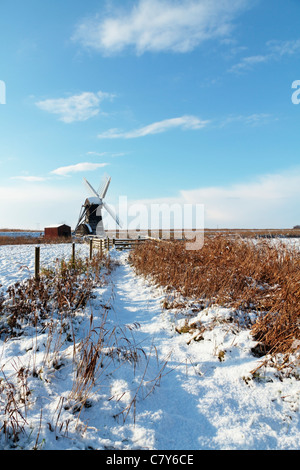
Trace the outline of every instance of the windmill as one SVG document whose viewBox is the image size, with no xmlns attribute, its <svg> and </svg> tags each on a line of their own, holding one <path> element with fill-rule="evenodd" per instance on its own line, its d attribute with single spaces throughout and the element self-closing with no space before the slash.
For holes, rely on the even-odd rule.
<svg viewBox="0 0 300 470">
<path fill-rule="evenodd" d="M 102 217 L 102 208 L 106 210 L 119 226 L 121 226 L 120 220 L 117 216 L 103 199 L 105 198 L 111 179 L 111 178 L 107 176 L 102 183 L 97 192 L 92 186 L 84 177 L 83 179 L 91 195 L 91 196 L 87 198 L 82 206 L 77 224 L 75 230 L 75 234 L 79 236 L 92 235 L 96 235 L 100 237 L 105 237 L 105 235 Z"/>
</svg>

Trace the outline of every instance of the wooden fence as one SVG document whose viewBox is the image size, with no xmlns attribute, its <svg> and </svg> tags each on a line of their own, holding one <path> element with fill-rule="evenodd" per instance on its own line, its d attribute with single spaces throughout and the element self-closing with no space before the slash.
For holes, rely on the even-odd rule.
<svg viewBox="0 0 300 470">
<path fill-rule="evenodd" d="M 145 242 L 147 239 L 143 238 L 135 239 L 125 238 L 127 239 L 109 238 L 102 239 L 94 237 L 89 239 L 90 249 L 90 258 L 92 255 L 92 251 L 94 248 L 99 250 L 100 252 L 105 251 L 109 251 L 110 248 L 114 248 L 118 250 L 130 249 L 137 244 Z"/>
<path fill-rule="evenodd" d="M 93 254 L 93 250 L 95 249 L 102 254 L 104 252 L 109 252 L 110 248 L 114 248 L 117 250 L 131 249 L 135 244 L 144 242 L 147 239 L 122 239 L 108 238 L 102 239 L 94 237 L 89 239 L 88 238 L 89 248 L 89 258 L 91 261 Z M 35 248 L 35 267 L 34 271 L 35 275 L 35 279 L 39 279 L 40 273 L 40 245 Z M 76 244 L 72 242 L 72 247 L 71 251 L 72 261 L 75 265 L 76 249 Z"/>
</svg>

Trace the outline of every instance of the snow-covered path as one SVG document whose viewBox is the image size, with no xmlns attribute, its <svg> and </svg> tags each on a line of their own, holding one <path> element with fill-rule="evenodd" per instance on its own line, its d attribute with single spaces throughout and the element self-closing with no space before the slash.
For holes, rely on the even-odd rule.
<svg viewBox="0 0 300 470">
<path fill-rule="evenodd" d="M 249 372 L 260 363 L 250 352 L 253 342 L 248 331 L 236 329 L 221 321 L 229 311 L 219 308 L 203 311 L 197 316 L 203 323 L 214 320 L 215 328 L 204 332 L 202 341 L 188 343 L 191 337 L 188 333 L 180 335 L 175 331 L 176 311 L 163 311 L 161 306 L 165 293 L 136 275 L 126 261 L 126 254 L 117 255 L 121 264 L 113 273 L 111 279 L 114 294 L 110 321 L 126 325 L 138 322 L 140 326 L 133 333 L 135 343 L 151 356 L 145 380 L 154 380 L 164 364 L 163 375 L 158 386 L 146 397 L 153 384 L 144 384 L 139 392 L 135 410 L 135 425 L 131 414 L 124 423 L 115 424 L 117 435 L 122 435 L 127 448 L 170 449 L 295 449 L 299 447 L 300 441 L 299 413 L 298 409 L 300 392 L 299 381 L 293 378 L 281 381 L 270 371 L 263 370 L 255 381 Z M 116 397 L 123 391 L 136 389 L 146 366 L 142 363 L 134 378 L 127 367 L 121 367 L 111 378 L 111 385 Z M 130 400 L 125 398 L 122 405 L 128 404 Z"/>
<path fill-rule="evenodd" d="M 127 325 L 138 323 L 139 327 L 134 330 L 134 341 L 137 347 L 142 348 L 146 355 L 151 358 L 147 366 L 147 360 L 143 360 L 135 381 L 127 376 L 128 372 L 125 367 L 120 369 L 118 376 L 112 383 L 112 387 L 116 393 L 118 385 L 122 385 L 122 390 L 135 389 L 146 369 L 146 374 L 136 407 L 135 426 L 132 425 L 132 416 L 121 426 L 125 429 L 130 430 L 134 438 L 134 444 L 149 449 L 194 449 L 208 447 L 211 433 L 211 426 L 205 417 L 199 411 L 199 391 L 193 390 L 195 386 L 194 377 L 197 381 L 199 377 L 196 366 L 191 364 L 185 341 L 178 341 L 178 334 L 173 331 L 169 321 L 163 314 L 161 305 L 164 298 L 163 292 L 146 283 L 143 279 L 135 276 L 126 262 L 115 271 L 112 277 L 115 295 L 113 303 L 113 322 L 118 324 Z M 152 386 L 156 384 L 155 389 L 151 392 Z M 163 376 L 158 381 L 161 371 Z M 150 395 L 145 397 L 150 390 Z"/>
</svg>

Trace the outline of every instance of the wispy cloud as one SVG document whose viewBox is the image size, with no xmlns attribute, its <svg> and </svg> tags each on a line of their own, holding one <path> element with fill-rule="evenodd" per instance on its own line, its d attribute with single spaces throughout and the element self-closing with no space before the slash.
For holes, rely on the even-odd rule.
<svg viewBox="0 0 300 470">
<path fill-rule="evenodd" d="M 295 40 L 285 41 L 272 40 L 266 43 L 266 49 L 265 53 L 261 54 L 248 56 L 243 58 L 236 64 L 231 67 L 229 71 L 236 73 L 240 73 L 251 69 L 255 66 L 259 64 L 275 61 L 277 61 L 286 56 L 292 56 L 300 53 L 300 39 Z"/>
<path fill-rule="evenodd" d="M 293 226 L 297 223 L 297 219 L 299 212 L 298 203 L 300 196 L 300 167 L 293 169 L 271 174 L 262 175 L 251 181 L 225 186 L 221 186 L 205 187 L 193 190 L 181 191 L 181 196 L 184 202 L 193 204 L 198 203 L 204 204 L 205 208 L 205 216 L 206 226 L 216 227 L 217 225 L 225 227 L 258 228 L 280 228 L 284 227 L 288 228 Z"/>
<path fill-rule="evenodd" d="M 41 182 L 46 180 L 47 179 L 46 177 L 34 176 L 14 176 L 9 179 L 18 180 L 29 182 Z"/>
<path fill-rule="evenodd" d="M 257 55 L 245 57 L 238 63 L 231 67 L 230 72 L 232 72 L 239 73 L 239 72 L 251 69 L 254 66 L 258 64 L 268 62 L 271 58 L 271 54 L 266 54 L 268 55 Z"/>
<path fill-rule="evenodd" d="M 220 126 L 221 128 L 226 126 L 229 125 L 237 123 L 243 124 L 247 126 L 256 126 L 269 123 L 270 122 L 279 119 L 268 113 L 253 113 L 255 114 L 247 115 L 231 115 L 227 117 L 221 121 Z"/>
<path fill-rule="evenodd" d="M 100 103 L 105 99 L 110 99 L 115 96 L 112 94 L 99 91 L 98 93 L 86 92 L 64 98 L 42 100 L 35 103 L 37 107 L 47 112 L 58 115 L 60 120 L 66 123 L 71 123 L 75 121 L 85 121 L 99 114 L 100 110 Z"/>
<path fill-rule="evenodd" d="M 6 221 L 5 225 L 9 227 L 26 229 L 33 228 L 37 228 L 37 221 L 40 229 L 63 220 L 69 225 L 75 227 L 78 217 L 78 211 L 85 195 L 84 191 L 80 192 L 80 187 L 71 188 L 66 186 L 61 185 L 59 188 L 55 185 L 49 183 L 33 184 L 24 184 L 20 185 L 15 183 L 0 187 L 1 213 L 1 219 Z"/>
<path fill-rule="evenodd" d="M 208 125 L 209 121 L 200 120 L 197 116 L 186 115 L 181 117 L 164 120 L 156 122 L 141 128 L 135 129 L 131 131 L 126 132 L 115 129 L 111 129 L 98 135 L 98 138 L 105 139 L 116 139 L 120 138 L 129 139 L 143 137 L 148 135 L 162 133 L 172 129 L 179 128 L 186 130 L 194 130 L 201 129 Z"/>
<path fill-rule="evenodd" d="M 102 14 L 92 18 L 83 20 L 77 27 L 72 38 L 85 47 L 94 49 L 106 55 L 118 53 L 129 47 L 134 49 L 137 54 L 142 54 L 148 51 L 156 52 L 167 51 L 182 53 L 192 50 L 204 42 L 211 39 L 228 37 L 232 31 L 234 22 L 238 14 L 251 4 L 249 0 L 189 0 L 176 1 L 172 0 L 139 0 L 129 12 L 121 8 L 111 11 L 106 15 Z"/>
<path fill-rule="evenodd" d="M 78 164 L 61 167 L 58 168 L 50 172 L 52 174 L 60 176 L 66 176 L 70 174 L 70 173 L 74 173 L 97 170 L 98 168 L 102 168 L 108 165 L 108 163 L 93 163 L 85 162 L 81 163 L 78 163 Z"/>
<path fill-rule="evenodd" d="M 273 40 L 267 42 L 267 46 L 271 51 L 273 53 L 274 57 L 291 56 L 299 53 L 300 51 L 300 39 L 295 39 L 297 40 L 289 40 L 285 41 Z"/>
<path fill-rule="evenodd" d="M 108 152 L 100 152 L 90 151 L 86 153 L 88 154 L 86 155 L 97 157 L 104 157 L 102 156 L 111 157 L 119 157 L 123 156 L 128 155 L 128 152 L 118 152 L 114 153 Z"/>
<path fill-rule="evenodd" d="M 102 152 L 90 151 L 86 153 L 88 154 L 87 155 L 91 156 L 100 157 L 107 156 L 108 154 L 108 152 Z"/>
<path fill-rule="evenodd" d="M 129 203 L 137 208 L 142 215 L 142 209 L 146 207 L 149 214 L 154 205 L 162 208 L 166 206 L 170 208 L 174 205 L 179 205 L 183 208 L 185 204 L 193 206 L 204 205 L 204 218 L 205 228 L 245 228 L 249 229 L 262 228 L 290 228 L 298 223 L 300 190 L 300 166 L 275 173 L 257 175 L 251 180 L 243 181 L 233 184 L 201 187 L 180 191 L 177 196 L 136 200 Z"/>
</svg>

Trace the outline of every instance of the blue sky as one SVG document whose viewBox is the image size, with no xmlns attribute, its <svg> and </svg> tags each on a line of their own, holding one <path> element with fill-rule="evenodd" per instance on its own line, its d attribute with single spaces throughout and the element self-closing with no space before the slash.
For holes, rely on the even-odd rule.
<svg viewBox="0 0 300 470">
<path fill-rule="evenodd" d="M 127 196 L 129 203 L 205 204 L 205 227 L 280 228 L 299 224 L 300 168 L 299 151 L 300 107 L 297 103 L 300 53 L 300 2 L 296 0 L 91 0 L 85 2 L 76 0 L 1 0 L 0 12 L 0 83 L 5 84 L 5 104 L 0 104 L 0 227 L 41 228 L 49 224 L 64 222 L 75 227 L 81 205 L 88 194 L 82 180 L 84 176 L 97 188 L 104 174 L 109 174 L 112 179 L 106 201 L 117 207 L 120 196 Z"/>
</svg>

